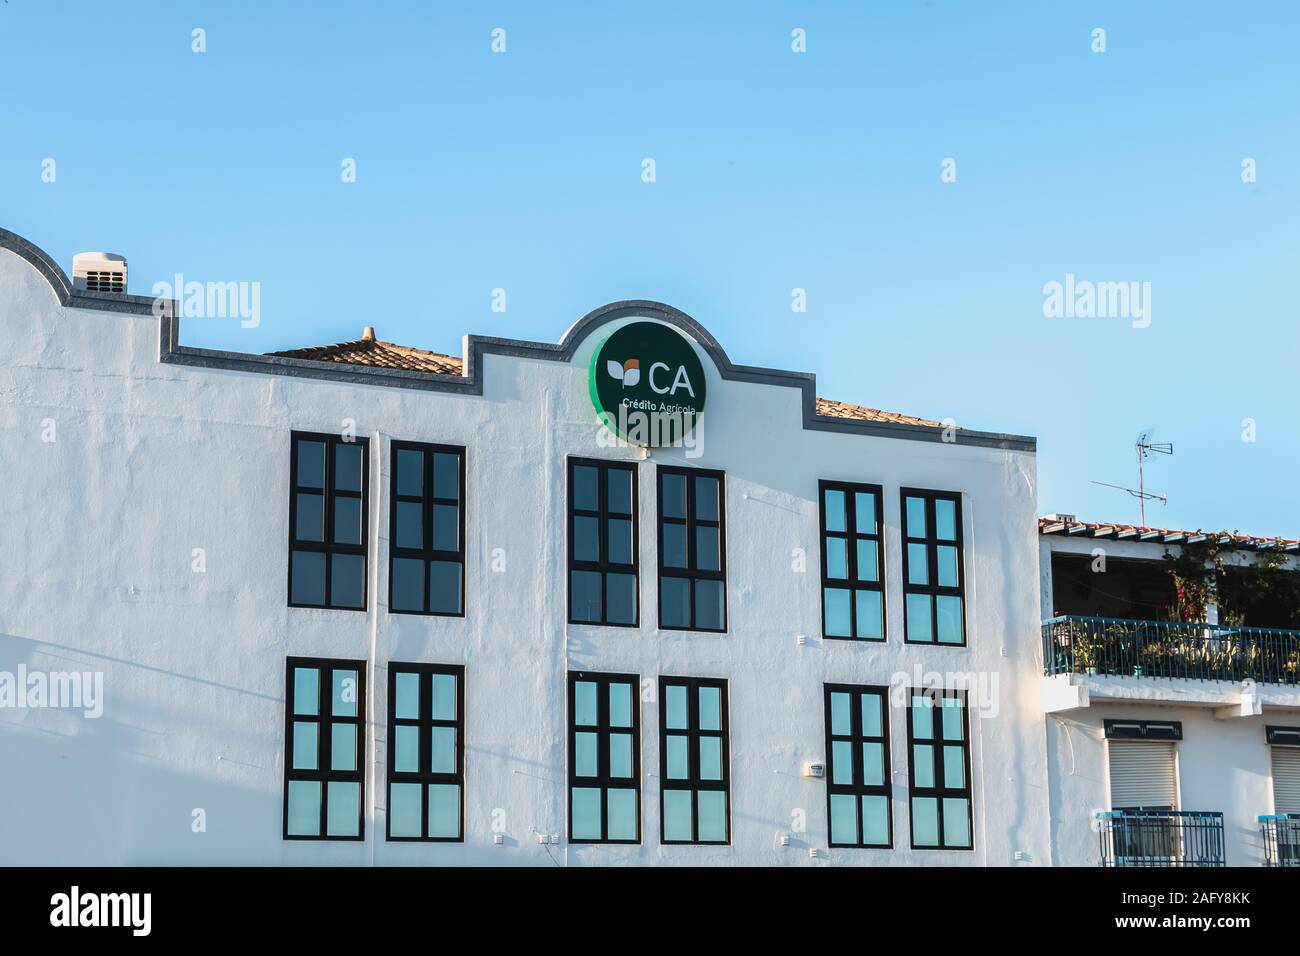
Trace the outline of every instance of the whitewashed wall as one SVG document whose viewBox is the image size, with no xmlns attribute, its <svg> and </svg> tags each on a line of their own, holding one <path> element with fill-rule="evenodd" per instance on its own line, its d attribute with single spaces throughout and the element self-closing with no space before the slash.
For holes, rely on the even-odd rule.
<svg viewBox="0 0 1300 956">
<path fill-rule="evenodd" d="M 654 463 L 683 463 L 680 451 L 656 452 L 641 467 L 641 630 L 565 626 L 564 461 L 569 454 L 635 459 L 631 449 L 600 449 L 585 381 L 592 337 L 570 364 L 488 355 L 483 396 L 463 396 L 158 363 L 159 323 L 151 317 L 61 307 L 47 280 L 18 255 L 0 249 L 0 529 L 0 669 L 99 670 L 105 674 L 106 710 L 97 721 L 68 710 L 0 710 L 0 758 L 11 782 L 0 790 L 0 859 L 9 863 L 506 864 L 786 864 L 797 865 L 994 864 L 1047 863 L 1049 824 L 1039 676 L 1035 462 L 1030 452 L 803 430 L 797 389 L 722 380 L 702 352 L 710 379 L 705 455 L 688 464 L 727 470 L 729 629 L 725 636 L 655 630 Z M 642 705 L 643 841 L 640 846 L 569 846 L 565 837 L 564 673 L 571 669 L 723 677 L 730 681 L 732 844 L 726 847 L 659 846 L 657 717 L 652 702 Z M 974 852 L 909 850 L 904 712 L 892 711 L 895 850 L 827 850 L 825 782 L 801 777 L 804 761 L 824 759 L 822 681 L 884 683 L 900 672 L 975 672 L 997 676 L 997 717 L 973 720 Z M 369 721 L 366 840 L 359 843 L 294 842 L 281 839 L 285 657 L 291 655 L 369 659 Z M 338 431 L 347 418 L 372 440 L 370 601 L 367 613 L 286 608 L 287 482 L 290 430 Z M 388 844 L 384 839 L 385 664 L 390 660 L 461 663 L 467 667 L 466 838 L 461 844 Z M 387 614 L 388 447 L 391 437 L 467 445 L 467 617 L 461 620 Z M 822 477 L 884 484 L 889 643 L 857 645 L 820 639 L 816 487 Z M 969 648 L 903 645 L 898 490 L 903 485 L 964 493 Z M 796 547 L 809 555 L 805 574 L 791 570 Z M 206 812 L 206 833 L 191 832 L 193 809 Z M 548 854 L 532 831 L 561 835 Z M 206 552 L 206 573 L 191 570 L 196 547 Z M 499 547 L 506 570 L 492 574 L 489 557 Z M 505 842 L 491 840 L 495 811 Z M 57 440 L 41 441 L 49 420 Z"/>
</svg>

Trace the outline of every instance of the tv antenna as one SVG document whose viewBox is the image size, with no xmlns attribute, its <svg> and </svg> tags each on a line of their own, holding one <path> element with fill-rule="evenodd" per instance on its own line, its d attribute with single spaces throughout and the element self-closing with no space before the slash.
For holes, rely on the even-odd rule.
<svg viewBox="0 0 1300 956">
<path fill-rule="evenodd" d="M 1135 444 L 1138 460 L 1139 481 L 1137 489 L 1096 481 L 1090 483 L 1125 491 L 1138 499 L 1140 504 L 1140 524 L 1145 527 L 1145 501 L 1150 500 L 1160 501 L 1163 505 L 1167 503 L 1167 495 L 1145 492 L 1144 461 L 1153 454 L 1173 455 L 1172 443 L 1152 442 L 1153 434 L 1151 429 L 1145 429 L 1139 435 Z"/>
</svg>

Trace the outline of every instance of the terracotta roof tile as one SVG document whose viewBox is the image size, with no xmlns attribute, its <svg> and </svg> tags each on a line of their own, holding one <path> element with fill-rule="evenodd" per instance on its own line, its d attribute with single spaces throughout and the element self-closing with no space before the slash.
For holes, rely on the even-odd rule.
<svg viewBox="0 0 1300 956">
<path fill-rule="evenodd" d="M 879 422 L 886 422 L 935 427 L 945 427 L 939 422 L 918 417 L 817 397 L 816 402 L 816 412 L 819 416 L 843 418 Z"/>
<path fill-rule="evenodd" d="M 1215 541 L 1234 548 L 1251 549 L 1267 549 L 1276 548 L 1289 551 L 1300 551 L 1300 540 L 1277 537 L 1265 537 L 1243 534 L 1239 532 L 1170 529 L 1120 523 L 1086 522 L 1069 515 L 1052 515 L 1038 519 L 1040 534 L 1079 536 L 1176 544 L 1201 541 Z"/>
</svg>

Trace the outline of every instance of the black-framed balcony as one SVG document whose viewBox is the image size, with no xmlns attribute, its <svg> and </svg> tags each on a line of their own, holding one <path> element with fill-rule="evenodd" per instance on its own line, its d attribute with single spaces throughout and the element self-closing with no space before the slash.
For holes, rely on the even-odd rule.
<svg viewBox="0 0 1300 956">
<path fill-rule="evenodd" d="M 1167 867 L 1190 868 L 1225 866 L 1224 845 L 1224 820 L 1222 812 L 1157 810 L 1115 810 L 1095 813 L 1094 819 L 1099 836 L 1100 865 L 1104 867 Z"/>
</svg>

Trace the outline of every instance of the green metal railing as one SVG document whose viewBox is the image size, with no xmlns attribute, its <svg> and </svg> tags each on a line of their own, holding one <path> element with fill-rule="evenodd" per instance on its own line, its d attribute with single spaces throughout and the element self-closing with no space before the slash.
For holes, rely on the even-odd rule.
<svg viewBox="0 0 1300 956">
<path fill-rule="evenodd" d="M 1250 679 L 1260 683 L 1300 684 L 1300 630 L 1060 615 L 1042 624 L 1045 670 L 1048 675 L 1070 673 L 1239 681 Z"/>
<path fill-rule="evenodd" d="M 1104 867 L 1221 867 L 1225 865 L 1223 813 L 1217 812 L 1157 811 L 1126 810 L 1122 811 L 1098 812 L 1095 816 L 1100 837 L 1100 865 Z"/>
<path fill-rule="evenodd" d="M 1258 816 L 1265 850 L 1265 865 L 1272 867 L 1300 867 L 1300 814 L 1293 813 Z"/>
</svg>

